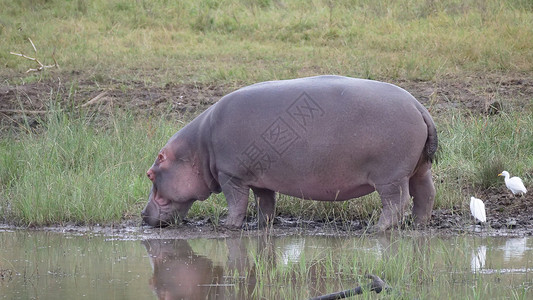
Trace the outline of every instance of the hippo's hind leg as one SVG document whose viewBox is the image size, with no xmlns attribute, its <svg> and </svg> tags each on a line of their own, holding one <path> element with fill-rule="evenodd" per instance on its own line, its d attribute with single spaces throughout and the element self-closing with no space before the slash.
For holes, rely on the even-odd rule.
<svg viewBox="0 0 533 300">
<path fill-rule="evenodd" d="M 228 215 L 224 225 L 229 228 L 232 229 L 240 228 L 242 226 L 247 210 L 249 193 L 249 189 L 247 186 L 243 186 L 238 179 L 232 177 L 225 174 L 220 174 L 219 177 L 220 182 L 224 182 L 221 185 L 222 192 L 224 193 L 227 202 L 228 208 Z"/>
<path fill-rule="evenodd" d="M 409 187 L 410 193 L 413 198 L 413 206 L 412 213 L 415 219 L 415 223 L 418 225 L 425 225 L 430 219 L 434 203 L 435 195 L 436 193 L 432 178 L 432 175 L 430 167 L 423 167 L 409 180 Z"/>
<path fill-rule="evenodd" d="M 275 206 L 275 192 L 271 190 L 265 189 L 255 188 L 251 188 L 254 193 L 257 206 L 258 222 L 259 229 L 264 227 L 272 222 L 274 218 Z"/>
<path fill-rule="evenodd" d="M 397 224 L 400 220 L 410 200 L 409 185 L 407 179 L 404 179 L 399 182 L 391 183 L 390 184 L 376 185 L 376 189 L 381 198 L 383 209 L 375 229 L 373 230 L 384 231 Z"/>
</svg>

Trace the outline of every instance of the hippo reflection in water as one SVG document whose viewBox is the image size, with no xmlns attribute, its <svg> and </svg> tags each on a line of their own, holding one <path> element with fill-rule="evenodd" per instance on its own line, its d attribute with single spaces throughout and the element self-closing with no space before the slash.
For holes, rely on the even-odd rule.
<svg viewBox="0 0 533 300">
<path fill-rule="evenodd" d="M 214 299 L 221 293 L 221 289 L 218 284 L 222 279 L 223 273 L 223 268 L 218 266 L 214 266 L 211 260 L 205 257 L 197 255 L 193 251 L 186 240 L 146 240 L 142 242 L 148 252 L 153 270 L 153 274 L 149 284 L 159 299 Z"/>
<path fill-rule="evenodd" d="M 280 263 L 285 266 L 289 280 L 287 288 L 295 291 L 300 289 L 302 295 L 318 296 L 327 293 L 328 283 L 332 279 L 323 276 L 326 272 L 326 264 L 311 262 L 307 272 L 305 283 L 298 279 L 301 274 L 298 268 L 291 267 L 286 260 L 287 256 L 304 250 L 304 239 L 300 237 L 296 238 L 284 239 L 280 244 L 278 239 L 264 236 L 255 238 L 230 238 L 224 239 L 226 249 L 217 248 L 215 239 L 201 244 L 212 250 L 203 249 L 208 253 L 212 253 L 213 257 L 200 255 L 193 250 L 187 240 L 164 240 L 156 239 L 142 241 L 148 253 L 153 272 L 152 278 L 149 280 L 150 286 L 159 299 L 252 299 L 257 297 L 269 299 L 279 298 L 280 292 L 262 284 L 257 284 L 257 280 L 265 280 L 271 272 L 275 273 Z M 341 252 L 345 241 L 341 239 L 328 240 L 328 246 Z M 314 251 L 322 252 L 323 248 L 318 248 L 313 244 L 306 249 L 309 258 L 315 256 Z M 262 262 L 259 267 L 262 278 L 256 278 L 256 271 L 255 260 Z M 221 252 L 227 253 L 227 257 L 220 257 Z M 319 296 L 325 299 L 334 294 Z M 214 263 L 212 259 L 218 260 L 218 265 Z M 214 245 L 217 251 L 212 251 Z M 291 263 L 290 265 L 299 266 Z"/>
<path fill-rule="evenodd" d="M 153 184 L 148 203 L 142 213 L 144 222 L 152 226 L 166 225 L 180 218 L 184 218 L 194 201 L 207 199 L 211 193 L 224 192 L 228 206 L 228 214 L 224 225 L 230 228 L 241 228 L 247 211 L 249 190 L 253 191 L 257 203 L 259 224 L 264 225 L 275 217 L 275 192 L 306 199 L 333 201 L 353 199 L 377 191 L 381 198 L 383 209 L 375 229 L 383 231 L 398 223 L 409 203 L 411 196 L 413 200 L 412 213 L 417 224 L 426 224 L 431 216 L 435 194 L 430 167 L 437 148 L 437 132 L 430 114 L 410 93 L 396 86 L 382 82 L 337 76 L 314 77 L 259 83 L 240 89 L 225 96 L 176 133 L 161 150 L 147 175 Z"/>
<path fill-rule="evenodd" d="M 254 273 L 248 259 L 248 250 L 242 238 L 230 238 L 225 240 L 227 251 L 227 259 L 224 267 L 214 264 L 211 258 L 195 253 L 187 240 L 167 240 L 155 239 L 141 241 L 148 253 L 153 272 L 149 285 L 160 299 L 251 299 L 255 283 Z M 246 281 L 232 282 L 224 282 L 224 279 L 233 278 L 235 272 L 246 277 Z M 238 289 L 233 285 L 239 285 Z M 261 250 L 266 246 L 262 245 Z"/>
</svg>

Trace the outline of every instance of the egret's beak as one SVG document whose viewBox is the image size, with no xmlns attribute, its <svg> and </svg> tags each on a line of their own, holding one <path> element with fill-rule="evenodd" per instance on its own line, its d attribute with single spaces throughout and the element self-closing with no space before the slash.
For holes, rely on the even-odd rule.
<svg viewBox="0 0 533 300">
<path fill-rule="evenodd" d="M 499 174 L 497 175 L 499 176 L 503 176 L 503 174 L 501 173 Z"/>
</svg>

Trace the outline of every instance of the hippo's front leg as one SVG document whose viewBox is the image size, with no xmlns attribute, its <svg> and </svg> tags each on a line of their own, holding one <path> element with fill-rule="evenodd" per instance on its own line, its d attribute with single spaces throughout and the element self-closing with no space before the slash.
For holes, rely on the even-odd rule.
<svg viewBox="0 0 533 300">
<path fill-rule="evenodd" d="M 247 211 L 249 191 L 249 188 L 240 184 L 240 180 L 237 179 L 225 174 L 218 175 L 221 183 L 222 181 L 221 188 L 224 194 L 228 205 L 228 214 L 227 218 L 225 222 L 225 226 L 231 229 L 236 229 L 241 228 Z"/>
<path fill-rule="evenodd" d="M 266 225 L 271 224 L 274 218 L 275 206 L 275 192 L 271 190 L 266 189 L 252 188 L 254 193 L 257 206 L 258 226 L 260 228 L 264 228 Z"/>
</svg>

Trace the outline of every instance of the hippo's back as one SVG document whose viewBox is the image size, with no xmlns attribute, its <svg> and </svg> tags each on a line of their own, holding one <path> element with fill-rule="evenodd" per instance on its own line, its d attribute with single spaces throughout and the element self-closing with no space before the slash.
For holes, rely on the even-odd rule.
<svg viewBox="0 0 533 300">
<path fill-rule="evenodd" d="M 314 191 L 318 185 L 333 191 L 341 190 L 347 193 L 346 197 L 353 197 L 351 186 L 374 184 L 391 180 L 396 177 L 410 176 L 421 157 L 428 134 L 427 126 L 421 113 L 418 101 L 404 90 L 391 84 L 375 81 L 337 76 L 320 76 L 297 79 L 265 82 L 245 87 L 223 97 L 210 112 L 211 129 L 210 136 L 217 170 L 249 181 L 256 186 L 283 186 L 297 185 L 302 190 Z M 317 198 L 324 196 L 319 192 L 308 196 Z M 284 190 L 286 194 L 294 194 L 293 191 Z"/>
<path fill-rule="evenodd" d="M 373 129 L 375 137 L 379 136 L 379 131 L 401 131 L 407 128 L 398 125 L 409 123 L 422 125 L 424 122 L 419 109 L 420 103 L 406 91 L 394 85 L 383 82 L 330 75 L 287 80 L 271 81 L 251 85 L 240 89 L 225 96 L 211 109 L 210 116 L 213 127 L 226 128 L 232 132 L 231 136 L 246 138 L 250 134 L 254 136 L 263 134 L 265 130 L 277 128 L 283 132 L 287 129 L 300 137 L 311 134 L 316 141 L 320 135 L 331 134 L 340 138 Z"/>
<path fill-rule="evenodd" d="M 382 110 L 388 106 L 392 109 L 397 109 L 403 105 L 413 107 L 417 101 L 406 91 L 394 85 L 377 81 L 330 75 L 320 76 L 285 80 L 262 82 L 245 87 L 231 93 L 222 98 L 217 105 L 220 110 L 224 110 L 223 114 L 239 113 L 257 113 L 278 114 L 284 111 L 299 108 L 310 113 L 316 113 L 316 109 L 329 109 L 333 112 L 339 112 L 349 109 L 366 108 L 374 108 Z"/>
</svg>

